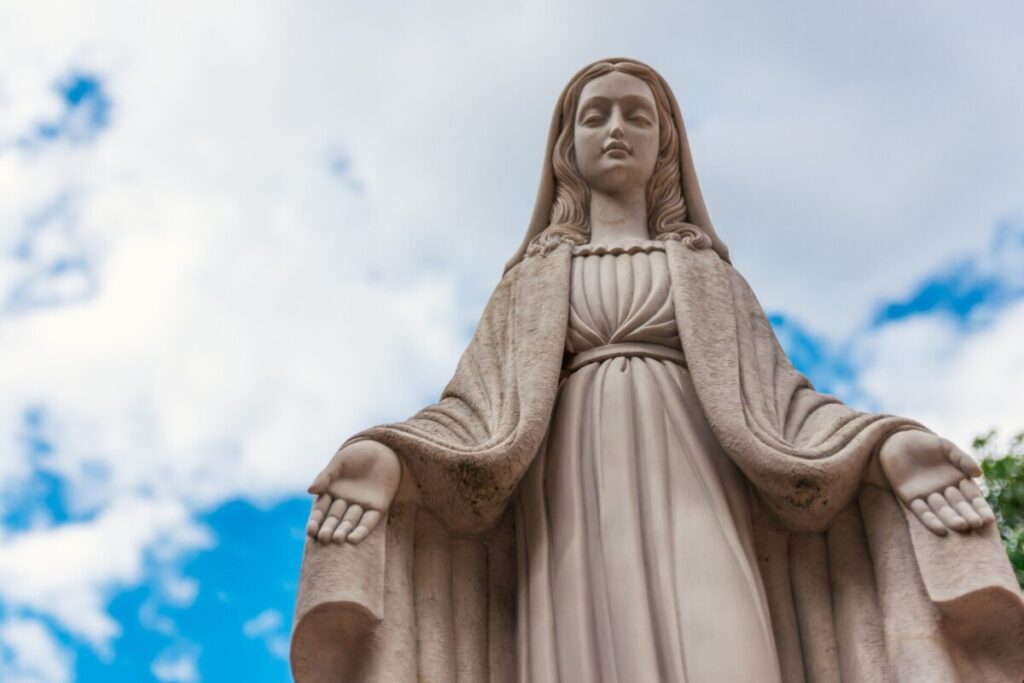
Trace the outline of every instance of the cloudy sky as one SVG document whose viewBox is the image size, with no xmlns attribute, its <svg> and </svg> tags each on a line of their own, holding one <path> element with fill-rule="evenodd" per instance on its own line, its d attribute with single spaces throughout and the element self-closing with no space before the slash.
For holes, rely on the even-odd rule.
<svg viewBox="0 0 1024 683">
<path fill-rule="evenodd" d="M 574 70 L 600 56 L 633 55 L 660 70 L 679 95 L 711 215 L 795 361 L 819 386 L 862 408 L 907 414 L 964 444 L 993 426 L 1008 434 L 1024 427 L 1024 6 L 1014 1 L 938 2 L 408 3 L 49 3 L 0 2 L 0 678 L 9 683 L 89 681 L 288 681 L 287 647 L 310 480 L 347 435 L 372 423 L 404 417 L 438 395 L 530 214 L 551 107 Z"/>
</svg>

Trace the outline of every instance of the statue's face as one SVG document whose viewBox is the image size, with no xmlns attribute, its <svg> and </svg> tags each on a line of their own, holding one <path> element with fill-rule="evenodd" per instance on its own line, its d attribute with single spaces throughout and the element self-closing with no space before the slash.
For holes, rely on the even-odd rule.
<svg viewBox="0 0 1024 683">
<path fill-rule="evenodd" d="M 593 189 L 610 194 L 623 194 L 639 188 L 645 188 L 656 164 L 659 139 L 659 127 L 655 102 L 652 91 L 648 85 L 636 77 L 619 72 L 612 72 L 589 81 L 582 89 L 576 115 L 574 134 L 575 152 L 578 170 L 583 178 Z"/>
</svg>

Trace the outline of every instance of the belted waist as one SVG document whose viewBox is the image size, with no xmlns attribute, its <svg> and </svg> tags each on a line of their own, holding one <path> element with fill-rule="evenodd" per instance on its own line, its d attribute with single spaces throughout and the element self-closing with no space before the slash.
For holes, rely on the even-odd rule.
<svg viewBox="0 0 1024 683">
<path fill-rule="evenodd" d="M 674 362 L 686 368 L 685 356 L 682 351 L 676 348 L 656 343 L 634 342 L 626 342 L 624 343 L 614 343 L 596 347 L 574 354 L 570 359 L 566 369 L 566 373 L 572 373 L 585 365 L 616 357 L 641 357 Z"/>
</svg>

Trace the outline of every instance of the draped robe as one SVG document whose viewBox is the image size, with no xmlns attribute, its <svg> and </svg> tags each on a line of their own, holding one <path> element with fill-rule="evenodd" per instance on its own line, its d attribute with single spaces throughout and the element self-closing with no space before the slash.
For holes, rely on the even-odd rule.
<svg viewBox="0 0 1024 683">
<path fill-rule="evenodd" d="M 881 442 L 896 430 L 923 427 L 905 418 L 859 412 L 816 390 L 788 361 L 749 285 L 720 254 L 671 242 L 666 245 L 678 331 L 700 405 L 719 443 L 756 490 L 755 541 L 783 681 L 1021 681 L 1024 677 L 1024 603 L 993 524 L 969 533 L 931 534 L 888 490 L 864 484 L 864 475 Z M 404 422 L 371 428 L 353 438 L 372 438 L 393 448 L 403 461 L 403 483 L 385 522 L 358 546 L 323 545 L 307 540 L 300 580 L 290 658 L 296 683 L 336 681 L 493 681 L 516 681 L 515 536 L 508 505 L 547 431 L 562 371 L 567 321 L 571 247 L 563 244 L 546 255 L 527 256 L 505 274 L 491 298 L 474 336 L 440 400 Z"/>
</svg>

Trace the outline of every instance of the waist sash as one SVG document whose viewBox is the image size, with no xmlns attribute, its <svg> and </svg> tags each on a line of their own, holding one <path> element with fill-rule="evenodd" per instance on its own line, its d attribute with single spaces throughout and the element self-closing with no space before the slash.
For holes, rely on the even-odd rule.
<svg viewBox="0 0 1024 683">
<path fill-rule="evenodd" d="M 685 368 L 686 364 L 683 352 L 679 349 L 655 343 L 628 342 L 626 343 L 614 343 L 600 346 L 577 353 L 572 356 L 566 368 L 566 373 L 572 373 L 585 365 L 616 357 L 640 357 L 673 362 Z"/>
</svg>

